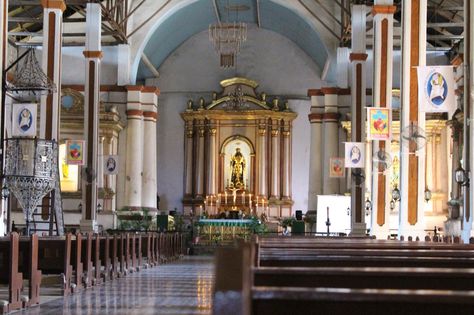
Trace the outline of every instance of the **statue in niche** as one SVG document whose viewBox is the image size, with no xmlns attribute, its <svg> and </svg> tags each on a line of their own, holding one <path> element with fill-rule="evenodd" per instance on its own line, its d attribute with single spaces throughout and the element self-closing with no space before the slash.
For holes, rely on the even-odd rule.
<svg viewBox="0 0 474 315">
<path fill-rule="evenodd" d="M 236 152 L 232 157 L 230 162 L 231 170 L 231 187 L 238 188 L 236 189 L 244 188 L 244 171 L 246 164 L 245 159 L 239 148 L 236 148 Z"/>
</svg>

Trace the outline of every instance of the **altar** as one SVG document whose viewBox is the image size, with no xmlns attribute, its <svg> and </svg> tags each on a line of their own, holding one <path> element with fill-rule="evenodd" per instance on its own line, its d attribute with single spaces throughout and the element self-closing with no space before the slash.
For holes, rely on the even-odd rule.
<svg viewBox="0 0 474 315">
<path fill-rule="evenodd" d="M 211 101 L 200 98 L 197 102 L 189 99 L 186 110 L 181 115 L 185 123 L 184 136 L 185 136 L 184 187 L 183 206 L 185 214 L 203 215 L 217 219 L 232 211 L 240 211 L 243 215 L 265 216 L 271 220 L 291 216 L 293 203 L 291 188 L 291 154 L 292 123 L 297 115 L 289 109 L 288 104 L 284 99 L 274 98 L 269 100 L 264 92 L 257 93 L 258 82 L 239 77 L 221 81 L 222 92 L 213 92 Z"/>
<path fill-rule="evenodd" d="M 198 224 L 199 229 L 198 232 L 198 238 L 200 243 L 210 243 L 228 241 L 238 238 L 245 239 L 249 239 L 253 233 L 253 228 L 256 224 L 255 220 L 249 219 L 199 219 Z"/>
</svg>

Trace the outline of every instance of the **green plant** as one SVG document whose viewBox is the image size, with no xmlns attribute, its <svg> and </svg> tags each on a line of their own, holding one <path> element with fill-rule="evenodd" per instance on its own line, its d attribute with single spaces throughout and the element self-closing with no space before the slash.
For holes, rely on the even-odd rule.
<svg viewBox="0 0 474 315">
<path fill-rule="evenodd" d="M 296 220 L 294 217 L 284 217 L 279 220 L 280 225 L 284 228 L 289 227 L 291 227 Z"/>
<path fill-rule="evenodd" d="M 263 234 L 268 232 L 268 228 L 266 224 L 262 222 L 259 218 L 255 216 L 252 216 L 248 219 L 252 220 L 252 222 L 249 227 L 252 233 L 255 234 Z"/>
</svg>

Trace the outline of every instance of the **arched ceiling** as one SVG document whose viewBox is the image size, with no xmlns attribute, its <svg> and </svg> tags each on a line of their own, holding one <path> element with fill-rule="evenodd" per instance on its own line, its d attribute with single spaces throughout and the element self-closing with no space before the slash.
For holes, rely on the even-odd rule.
<svg viewBox="0 0 474 315">
<path fill-rule="evenodd" d="M 156 29 L 149 39 L 143 52 L 157 70 L 165 59 L 185 41 L 194 35 L 207 29 L 210 24 L 217 23 L 217 15 L 222 22 L 237 20 L 236 12 L 226 10 L 227 0 L 215 0 L 216 7 L 212 0 L 198 0 L 185 6 L 166 18 Z M 290 39 L 312 58 L 322 71 L 329 56 L 328 50 L 321 37 L 312 25 L 290 8 L 277 3 L 273 0 L 232 0 L 231 5 L 247 6 L 248 10 L 238 13 L 238 21 L 256 24 L 265 29 L 276 32 Z M 153 76 L 152 72 L 141 61 L 138 69 L 137 80 L 142 80 Z"/>
</svg>

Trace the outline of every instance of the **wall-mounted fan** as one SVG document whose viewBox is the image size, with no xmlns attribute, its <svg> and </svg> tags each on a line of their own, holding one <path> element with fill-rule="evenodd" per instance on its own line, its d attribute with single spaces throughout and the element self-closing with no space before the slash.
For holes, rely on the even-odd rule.
<svg viewBox="0 0 474 315">
<path fill-rule="evenodd" d="M 363 184 L 365 180 L 365 175 L 362 169 L 356 168 L 358 169 L 354 169 L 351 174 L 352 176 L 352 178 L 355 182 L 356 186 L 359 186 Z"/>
<path fill-rule="evenodd" d="M 91 168 L 87 167 L 83 166 L 85 167 L 82 167 L 81 175 L 81 179 L 86 182 L 88 183 L 92 183 L 94 179 L 95 179 L 97 175 L 95 170 Z"/>
<path fill-rule="evenodd" d="M 401 138 L 402 144 L 408 148 L 410 153 L 414 153 L 423 148 L 426 144 L 426 140 L 425 131 L 421 128 L 414 122 L 411 122 L 410 125 L 404 128 L 401 133 Z"/>
<path fill-rule="evenodd" d="M 385 149 L 381 149 L 379 150 L 373 154 L 373 161 L 374 169 L 378 170 L 378 172 L 383 172 L 391 167 L 392 163 L 392 159 L 391 154 L 384 150 Z"/>
</svg>

